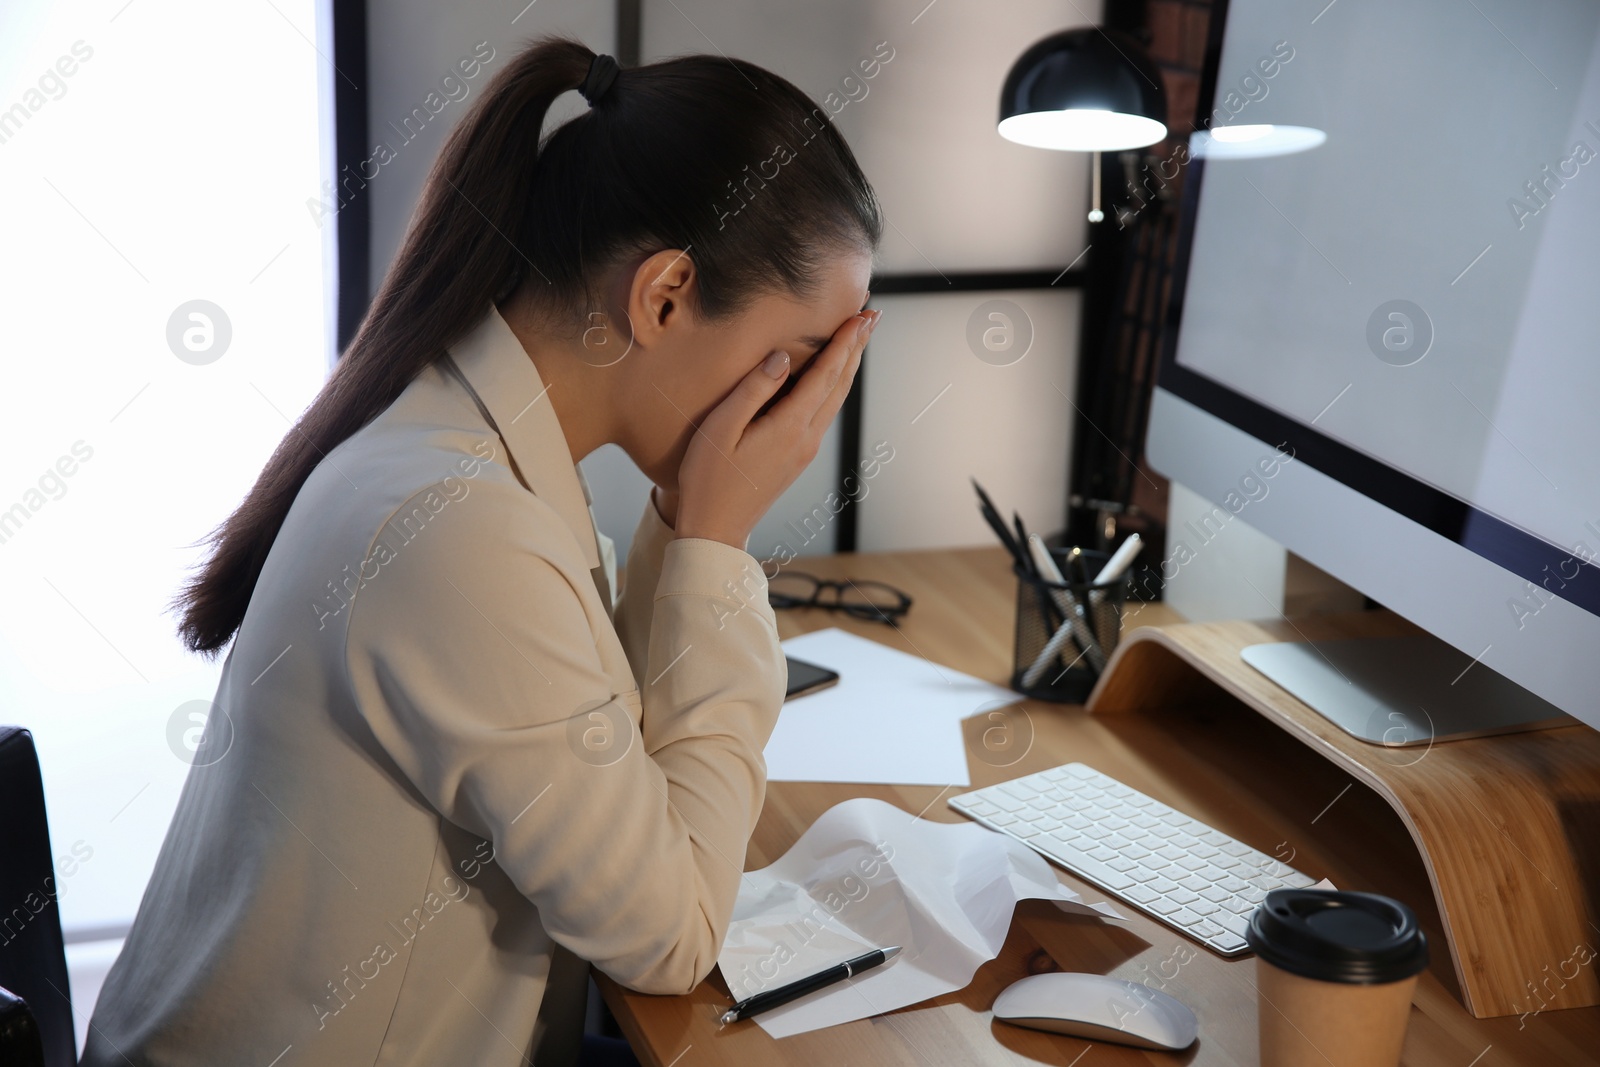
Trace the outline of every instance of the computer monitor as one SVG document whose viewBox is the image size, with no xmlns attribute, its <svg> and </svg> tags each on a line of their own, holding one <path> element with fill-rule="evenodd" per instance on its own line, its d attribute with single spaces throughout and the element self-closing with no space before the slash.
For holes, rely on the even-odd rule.
<svg viewBox="0 0 1600 1067">
<path fill-rule="evenodd" d="M 1199 97 L 1199 130 L 1158 169 L 1162 178 L 1186 170 L 1174 283 L 1146 449 L 1155 469 L 1216 503 L 1219 522 L 1235 517 L 1434 635 L 1426 645 L 1284 647 L 1289 666 L 1245 658 L 1355 734 L 1404 743 L 1577 720 L 1600 729 L 1600 177 L 1600 6 L 1586 0 L 1552 0 L 1532 8 L 1506 0 L 1418 0 L 1400 5 L 1304 4 L 1296 0 L 1234 0 L 1218 4 Z M 1399 685 L 1386 712 L 1373 694 Z"/>
</svg>

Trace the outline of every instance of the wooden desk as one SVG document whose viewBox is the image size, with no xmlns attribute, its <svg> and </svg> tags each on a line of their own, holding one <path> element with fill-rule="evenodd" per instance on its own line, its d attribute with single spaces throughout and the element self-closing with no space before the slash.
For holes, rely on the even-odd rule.
<svg viewBox="0 0 1600 1067">
<path fill-rule="evenodd" d="M 774 1065 L 952 1067 L 980 1064 L 1132 1064 L 1257 1065 L 1255 959 L 1228 961 L 1124 905 L 1129 922 L 1118 924 L 1064 915 L 1045 902 L 1022 903 L 1004 948 L 962 991 L 870 1019 L 776 1041 L 752 1022 L 720 1029 L 716 1018 L 731 1000 L 718 972 L 685 997 L 634 994 L 597 975 L 602 991 L 642 1062 L 662 1067 Z M 1380 891 L 1413 906 L 1437 949 L 1416 993 L 1404 1060 L 1408 1067 L 1498 1067 L 1509 1064 L 1572 1065 L 1600 1063 L 1600 1007 L 1478 1020 L 1464 1009 L 1423 863 L 1400 819 L 1375 793 L 1286 733 L 1263 725 L 1245 731 L 1225 727 L 1237 718 L 1186 707 L 1181 715 L 1090 715 L 1081 708 L 1027 701 L 1012 721 L 1032 738 L 1024 758 L 1003 769 L 981 759 L 980 718 L 966 722 L 969 765 L 974 788 L 1078 759 L 1341 888 Z M 806 558 L 805 569 L 820 576 L 874 578 L 907 590 L 915 605 L 899 631 L 825 612 L 779 612 L 784 637 L 834 625 L 1004 685 L 1010 674 L 1015 584 L 1002 549 L 980 549 Z M 1028 973 L 1053 969 L 1105 973 L 1158 984 L 1196 1011 L 1200 1040 L 1183 1053 L 1155 1053 L 1017 1028 L 993 1021 L 989 1009 L 1001 989 Z M 960 821 L 938 788 L 773 782 L 746 858 L 746 870 L 773 863 L 828 807 L 854 796 L 873 796 L 938 821 Z M 1163 605 L 1133 606 L 1129 626 L 1182 621 Z M 1089 900 L 1113 899 L 1057 868 L 1058 876 Z"/>
</svg>

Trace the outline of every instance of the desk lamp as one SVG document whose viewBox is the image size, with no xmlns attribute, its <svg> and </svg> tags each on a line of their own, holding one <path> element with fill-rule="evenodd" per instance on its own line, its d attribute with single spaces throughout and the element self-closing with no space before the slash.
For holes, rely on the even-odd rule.
<svg viewBox="0 0 1600 1067">
<path fill-rule="evenodd" d="M 1106 218 L 1101 208 L 1101 151 L 1128 152 L 1166 139 L 1168 110 L 1162 74 L 1138 40 L 1120 30 L 1083 25 L 1044 37 L 1025 50 L 1007 72 L 1001 93 L 998 133 L 1007 139 L 1024 145 L 1068 151 L 1092 152 L 1092 206 L 1086 217 L 1093 226 L 1090 292 L 1101 308 L 1121 307 L 1127 292 L 1117 293 L 1111 280 L 1119 261 L 1130 255 L 1130 234 L 1120 225 L 1117 233 L 1099 234 L 1098 225 Z M 1135 356 L 1123 346 L 1111 346 L 1110 311 L 1090 309 L 1083 318 L 1082 350 L 1087 356 L 1079 361 L 1077 391 L 1082 408 L 1075 428 L 1066 538 L 1081 538 L 1092 529 L 1093 539 L 1109 548 L 1116 531 L 1112 513 L 1127 513 L 1132 485 L 1111 486 L 1111 467 L 1090 460 L 1103 449 L 1084 432 L 1083 425 L 1111 428 L 1112 444 L 1123 461 L 1140 450 L 1141 416 L 1114 397 L 1120 383 L 1136 379 Z"/>
<path fill-rule="evenodd" d="M 1093 202 L 1088 221 L 1099 222 L 1104 217 L 1100 207 L 1100 152 L 1140 148 L 1163 140 L 1167 134 L 1167 103 L 1160 72 L 1139 42 L 1118 30 L 1090 26 L 1062 31 L 1040 40 L 1026 50 L 1010 68 L 1002 89 L 998 132 L 1007 139 L 1024 145 L 1060 150 L 1093 152 Z"/>
</svg>

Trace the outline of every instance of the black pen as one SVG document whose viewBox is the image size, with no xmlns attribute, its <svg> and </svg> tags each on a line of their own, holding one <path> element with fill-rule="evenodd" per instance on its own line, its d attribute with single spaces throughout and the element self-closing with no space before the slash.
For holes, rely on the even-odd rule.
<svg viewBox="0 0 1600 1067">
<path fill-rule="evenodd" d="M 987 494 L 974 478 L 972 483 L 979 497 L 981 514 L 1010 554 L 1024 572 L 1032 573 L 1032 565 L 1025 546 L 1017 543 Z"/>
<path fill-rule="evenodd" d="M 1028 542 L 1028 534 L 1020 514 L 1014 511 L 1013 514 L 1013 523 L 1019 547 L 1026 553 Z M 1036 566 L 1033 571 L 1037 572 Z"/>
<path fill-rule="evenodd" d="M 887 962 L 900 952 L 901 948 L 897 946 L 872 951 L 781 987 L 754 995 L 736 1003 L 720 1016 L 721 1023 L 725 1025 L 787 1003 L 817 990 L 846 979 Z"/>
</svg>

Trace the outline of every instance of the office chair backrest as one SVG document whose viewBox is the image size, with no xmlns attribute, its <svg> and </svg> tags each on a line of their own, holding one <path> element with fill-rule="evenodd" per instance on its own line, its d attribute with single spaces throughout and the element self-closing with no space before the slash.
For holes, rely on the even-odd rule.
<svg viewBox="0 0 1600 1067">
<path fill-rule="evenodd" d="M 23 1000 L 0 986 L 0 1063 L 8 1067 L 44 1067 L 45 1063 L 42 1044 L 36 1020 Z"/>
<path fill-rule="evenodd" d="M 0 987 L 25 1001 L 37 1024 L 37 1040 L 43 1045 L 45 1067 L 74 1067 L 77 1054 L 64 947 L 56 896 L 57 888 L 40 772 L 31 734 L 23 728 L 0 725 Z M 13 1025 L 0 1034 L 30 1037 L 25 1027 Z M 0 1062 L 13 1062 L 6 1058 L 13 1050 L 0 1046 Z M 21 1048 L 18 1063 L 34 1062 Z M 12 1005 L 11 1018 L 18 1017 Z"/>
</svg>

